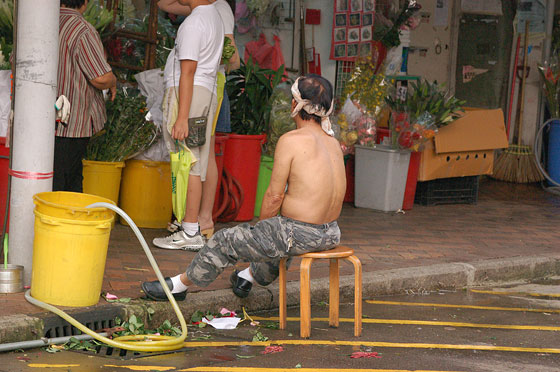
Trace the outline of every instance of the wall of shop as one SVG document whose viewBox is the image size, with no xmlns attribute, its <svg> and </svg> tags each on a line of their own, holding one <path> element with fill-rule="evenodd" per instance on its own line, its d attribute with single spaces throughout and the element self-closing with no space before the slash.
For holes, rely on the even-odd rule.
<svg viewBox="0 0 560 372">
<path fill-rule="evenodd" d="M 436 0 L 421 0 L 422 8 L 418 15 L 421 21 L 420 25 L 410 33 L 410 44 L 408 60 L 408 74 L 420 76 L 431 81 L 435 80 L 439 83 L 444 83 L 449 87 L 454 73 L 453 60 L 455 25 L 453 21 L 454 8 L 457 6 L 455 1 L 449 0 L 440 1 Z"/>
<path fill-rule="evenodd" d="M 270 15 L 265 15 L 261 21 L 261 26 L 245 34 L 241 34 L 236 31 L 235 38 L 242 57 L 244 56 L 244 47 L 246 43 L 252 41 L 262 32 L 266 35 L 268 41 L 272 44 L 274 35 L 277 35 L 281 41 L 281 46 L 286 65 L 290 73 L 295 76 L 299 75 L 300 55 L 300 8 L 294 8 L 296 1 L 286 0 L 277 1 L 279 7 L 273 12 L 278 18 L 278 24 L 274 25 Z M 320 0 L 307 0 L 304 5 L 310 9 L 320 9 L 321 13 L 320 24 L 315 26 L 305 25 L 305 39 L 306 47 L 311 47 L 314 38 L 316 52 L 320 54 L 322 75 L 328 79 L 334 84 L 336 72 L 336 62 L 329 59 L 332 28 L 333 6 L 330 1 Z"/>
</svg>

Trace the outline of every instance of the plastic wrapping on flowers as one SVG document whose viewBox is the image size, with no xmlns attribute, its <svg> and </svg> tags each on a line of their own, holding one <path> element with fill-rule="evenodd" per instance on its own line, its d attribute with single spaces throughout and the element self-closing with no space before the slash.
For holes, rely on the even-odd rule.
<svg viewBox="0 0 560 372">
<path fill-rule="evenodd" d="M 148 121 L 146 117 L 148 111 L 146 107 L 146 98 L 140 94 L 138 90 L 122 88 L 117 94 L 115 100 L 106 104 L 107 110 L 107 121 L 103 130 L 92 137 L 87 147 L 86 160 L 114 162 L 121 161 L 131 158 L 149 148 L 156 140 L 160 134 L 157 127 L 152 121 Z"/>
<path fill-rule="evenodd" d="M 289 83 L 282 83 L 275 88 L 271 98 L 271 108 L 267 138 L 267 142 L 265 145 L 264 154 L 273 157 L 278 140 L 284 134 L 296 128 L 296 125 L 294 121 L 291 117 L 291 102 L 292 98 Z"/>
<path fill-rule="evenodd" d="M 553 56 L 550 60 L 538 65 L 539 70 L 543 79 L 544 85 L 544 90 L 549 111 L 552 118 L 560 118 L 560 64 L 557 56 Z"/>
<path fill-rule="evenodd" d="M 426 111 L 417 117 L 412 116 L 408 113 L 403 111 L 396 111 L 391 113 L 391 141 L 392 147 L 397 148 L 402 150 L 419 151 L 424 143 L 435 136 L 438 129 L 435 123 L 434 117 Z"/>
<path fill-rule="evenodd" d="M 336 135 L 341 145 L 341 149 L 345 155 L 354 153 L 354 146 L 357 144 L 364 146 L 374 146 L 376 138 L 376 121 L 357 101 L 353 101 L 348 97 L 344 105 L 336 119 Z"/>
</svg>

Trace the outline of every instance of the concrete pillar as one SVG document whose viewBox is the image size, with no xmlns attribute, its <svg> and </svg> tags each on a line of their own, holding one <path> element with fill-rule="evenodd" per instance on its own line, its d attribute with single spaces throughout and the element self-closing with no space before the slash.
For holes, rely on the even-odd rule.
<svg viewBox="0 0 560 372">
<path fill-rule="evenodd" d="M 12 169 L 17 175 L 12 176 L 10 204 L 9 259 L 11 264 L 24 265 L 24 283 L 29 286 L 31 279 L 34 226 L 33 204 L 32 196 L 37 193 L 52 190 L 52 180 L 54 145 L 55 113 L 54 105 L 57 92 L 58 40 L 60 0 L 18 0 L 14 122 L 13 129 L 13 148 Z"/>
</svg>

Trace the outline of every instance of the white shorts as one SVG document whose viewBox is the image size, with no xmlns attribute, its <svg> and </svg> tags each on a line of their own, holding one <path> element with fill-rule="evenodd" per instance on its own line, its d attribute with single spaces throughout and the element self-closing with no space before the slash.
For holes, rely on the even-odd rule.
<svg viewBox="0 0 560 372">
<path fill-rule="evenodd" d="M 190 108 L 189 117 L 199 117 L 207 113 L 206 140 L 205 145 L 194 148 L 189 148 L 197 161 L 192 166 L 189 175 L 201 176 L 201 181 L 205 181 L 206 177 L 211 140 L 212 130 L 212 125 L 217 107 L 218 101 L 216 95 L 213 95 L 207 88 L 200 86 L 194 86 L 192 100 Z M 178 115 L 178 87 L 167 89 L 162 103 L 163 119 L 163 128 L 168 128 L 164 131 L 164 138 L 168 149 L 171 153 L 176 151 L 175 141 L 171 136 L 171 131 Z M 208 104 L 212 105 L 208 111 Z"/>
</svg>

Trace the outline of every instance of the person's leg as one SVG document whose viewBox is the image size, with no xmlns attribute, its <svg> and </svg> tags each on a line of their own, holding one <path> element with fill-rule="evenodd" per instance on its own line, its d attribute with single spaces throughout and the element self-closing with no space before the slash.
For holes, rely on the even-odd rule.
<svg viewBox="0 0 560 372">
<path fill-rule="evenodd" d="M 198 221 L 199 223 L 202 234 L 210 238 L 213 233 L 213 229 L 214 225 L 212 217 L 214 202 L 218 180 L 218 173 L 215 155 L 215 136 L 212 136 L 210 145 L 206 178 L 202 185 L 202 196 Z"/>
<path fill-rule="evenodd" d="M 53 168 L 54 172 L 53 181 L 53 191 L 63 191 L 82 192 L 83 171 L 82 160 L 85 155 L 89 138 L 69 138 L 56 136 L 55 139 L 54 164 Z"/>
<path fill-rule="evenodd" d="M 72 146 L 70 153 L 71 159 L 71 163 L 68 174 L 68 178 L 66 182 L 67 190 L 68 191 L 76 192 L 81 193 L 83 190 L 83 165 L 82 160 L 85 156 L 87 148 L 89 142 L 89 138 L 71 138 Z"/>
<path fill-rule="evenodd" d="M 55 139 L 54 155 L 53 176 L 53 191 L 65 191 L 66 167 L 66 155 L 65 138 L 56 136 Z"/>
<path fill-rule="evenodd" d="M 205 287 L 215 280 L 218 275 L 222 273 L 225 268 L 234 265 L 237 261 L 248 262 L 274 262 L 278 265 L 280 259 L 286 255 L 287 245 L 287 227 L 282 217 L 275 217 L 266 220 L 260 221 L 254 226 L 244 223 L 231 228 L 218 231 L 214 235 L 195 257 L 186 271 L 186 275 L 191 282 L 200 287 Z"/>
<path fill-rule="evenodd" d="M 245 222 L 232 228 L 219 230 L 196 255 L 184 274 L 165 279 L 173 292 L 179 287 L 194 285 L 204 287 L 210 284 L 227 267 L 233 265 L 238 261 L 251 262 L 266 262 L 273 261 L 278 262 L 286 253 L 287 228 L 283 217 L 275 217 L 257 223 L 254 227 Z M 161 286 L 158 281 L 143 282 L 142 287 L 147 296 L 155 300 L 167 300 Z M 184 299 L 186 291 L 174 294 L 177 299 Z M 173 281 L 178 284 L 179 279 L 182 285 L 173 285 Z"/>
<path fill-rule="evenodd" d="M 185 215 L 183 221 L 189 223 L 197 223 L 200 209 L 200 203 L 202 195 L 202 186 L 201 177 L 196 175 L 189 175 L 189 180 L 187 192 L 186 205 Z"/>
</svg>

